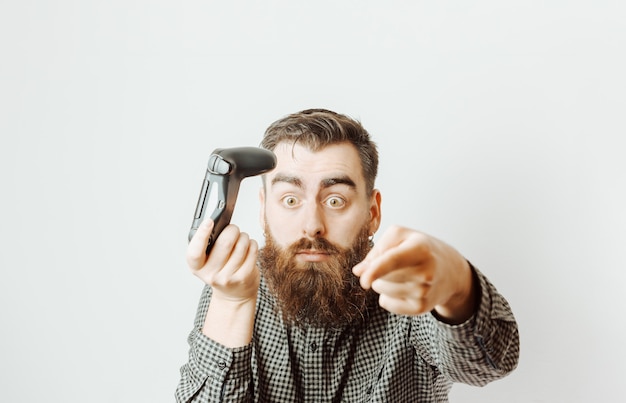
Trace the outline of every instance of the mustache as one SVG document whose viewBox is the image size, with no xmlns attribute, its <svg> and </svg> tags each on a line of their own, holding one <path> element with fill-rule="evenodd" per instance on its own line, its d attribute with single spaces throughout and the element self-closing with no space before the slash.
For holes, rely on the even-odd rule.
<svg viewBox="0 0 626 403">
<path fill-rule="evenodd" d="M 322 252 L 330 254 L 336 254 L 342 252 L 339 248 L 324 238 L 314 238 L 316 239 L 301 238 L 300 240 L 294 243 L 288 247 L 288 252 L 293 255 L 294 255 L 303 250 L 307 250 L 312 249 Z"/>
</svg>

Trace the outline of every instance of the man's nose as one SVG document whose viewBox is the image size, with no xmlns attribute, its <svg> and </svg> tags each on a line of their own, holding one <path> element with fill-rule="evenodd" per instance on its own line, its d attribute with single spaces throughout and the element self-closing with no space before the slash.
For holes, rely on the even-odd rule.
<svg viewBox="0 0 626 403">
<path fill-rule="evenodd" d="M 306 206 L 304 210 L 304 216 L 303 229 L 304 235 L 310 238 L 316 238 L 324 235 L 325 231 L 325 226 L 323 212 L 321 206 L 317 203 L 312 203 Z"/>
</svg>

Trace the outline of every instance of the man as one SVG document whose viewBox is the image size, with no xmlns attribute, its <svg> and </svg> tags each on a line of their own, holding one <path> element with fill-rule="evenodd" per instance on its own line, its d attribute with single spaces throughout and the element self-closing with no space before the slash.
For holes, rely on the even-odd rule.
<svg viewBox="0 0 626 403">
<path fill-rule="evenodd" d="M 381 223 L 381 193 L 374 188 L 378 161 L 377 148 L 359 122 L 328 110 L 314 109 L 290 115 L 270 125 L 260 146 L 272 150 L 277 156 L 277 168 L 263 176 L 263 187 L 260 193 L 261 222 L 265 232 L 265 245 L 260 251 L 256 242 L 230 224 L 218 237 L 208 258 L 204 252 L 213 223 L 209 220 L 203 223 L 188 246 L 187 260 L 192 272 L 206 283 L 189 343 L 189 362 L 181 368 L 181 379 L 175 395 L 179 402 L 251 401 L 256 402 L 445 402 L 453 382 L 482 385 L 506 375 L 517 366 L 519 350 L 518 327 L 506 301 L 480 272 L 453 248 L 439 240 L 414 230 L 397 226 L 389 228 L 373 246 L 372 238 Z"/>
</svg>

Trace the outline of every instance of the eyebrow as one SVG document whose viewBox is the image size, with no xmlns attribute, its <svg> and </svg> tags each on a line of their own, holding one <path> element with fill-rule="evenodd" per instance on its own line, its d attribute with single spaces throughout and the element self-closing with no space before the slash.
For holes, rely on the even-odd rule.
<svg viewBox="0 0 626 403">
<path fill-rule="evenodd" d="M 356 189 L 356 183 L 349 177 L 345 175 L 333 177 L 322 179 L 321 183 L 320 181 L 321 188 L 325 189 L 337 185 L 346 185 L 352 189 Z M 300 188 L 304 187 L 302 180 L 298 177 L 289 175 L 281 174 L 277 174 L 272 180 L 272 185 L 279 183 L 288 183 Z"/>
<path fill-rule="evenodd" d="M 272 180 L 271 184 L 274 185 L 277 183 L 284 183 L 291 184 L 298 187 L 302 188 L 303 186 L 302 182 L 298 177 L 286 175 L 284 174 L 277 174 Z"/>
<path fill-rule="evenodd" d="M 340 184 L 346 185 L 352 189 L 356 189 L 356 185 L 355 183 L 350 177 L 346 176 L 339 176 L 341 177 L 337 177 L 325 179 L 324 178 L 321 182 L 321 187 L 323 188 L 327 188 Z"/>
</svg>

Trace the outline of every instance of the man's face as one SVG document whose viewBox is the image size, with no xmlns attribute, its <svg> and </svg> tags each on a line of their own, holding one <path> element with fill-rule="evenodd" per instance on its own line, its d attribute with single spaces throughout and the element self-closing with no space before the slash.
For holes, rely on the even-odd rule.
<svg viewBox="0 0 626 403">
<path fill-rule="evenodd" d="M 315 153 L 297 144 L 280 143 L 274 151 L 277 157 L 277 167 L 265 177 L 265 190 L 261 196 L 263 228 L 268 228 L 278 247 L 285 248 L 303 238 L 311 239 L 322 238 L 342 248 L 350 247 L 361 230 L 363 225 L 367 225 L 370 236 L 377 230 L 380 223 L 380 196 L 377 191 L 367 194 L 359 156 L 355 147 L 348 143 L 332 144 Z M 302 250 L 297 256 L 298 260 L 304 262 L 323 262 L 329 258 L 326 254 L 311 250 Z"/>
<path fill-rule="evenodd" d="M 351 272 L 351 268 L 364 258 L 369 249 L 368 236 L 378 228 L 380 217 L 380 197 L 378 190 L 367 196 L 358 154 L 353 146 L 346 143 L 329 146 L 318 152 L 312 152 L 300 146 L 280 145 L 275 151 L 278 161 L 276 169 L 267 176 L 265 185 L 266 193 L 261 195 L 264 226 L 266 233 L 266 243 L 259 256 L 270 289 L 276 297 L 286 319 L 297 323 L 304 322 L 322 326 L 340 326 L 364 317 L 368 306 L 374 298 L 373 293 L 360 288 L 358 280 Z"/>
</svg>

